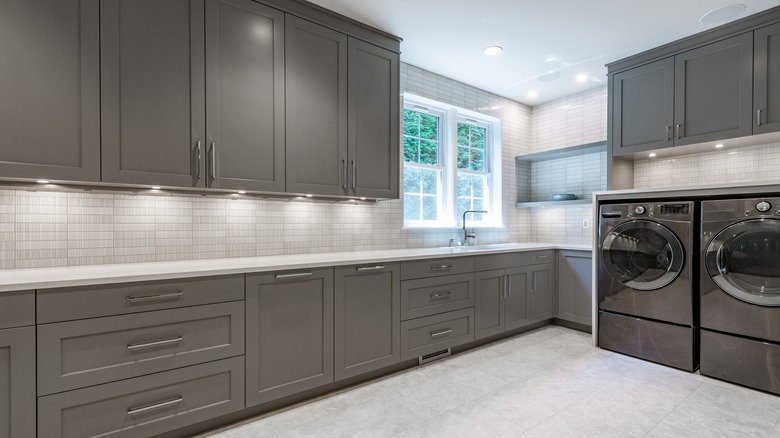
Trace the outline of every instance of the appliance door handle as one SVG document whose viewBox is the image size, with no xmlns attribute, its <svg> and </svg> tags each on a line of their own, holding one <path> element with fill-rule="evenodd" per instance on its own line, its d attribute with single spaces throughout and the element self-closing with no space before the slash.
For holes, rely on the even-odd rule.
<svg viewBox="0 0 780 438">
<path fill-rule="evenodd" d="M 716 265 L 720 274 L 722 275 L 726 275 L 729 273 L 727 268 L 725 265 L 725 255 L 723 249 L 724 248 L 721 244 L 716 253 Z"/>
</svg>

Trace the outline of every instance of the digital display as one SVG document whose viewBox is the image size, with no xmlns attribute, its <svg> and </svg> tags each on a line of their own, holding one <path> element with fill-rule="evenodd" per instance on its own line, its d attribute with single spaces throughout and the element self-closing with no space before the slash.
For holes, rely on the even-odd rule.
<svg viewBox="0 0 780 438">
<path fill-rule="evenodd" d="M 689 210 L 690 204 L 661 204 L 660 214 L 665 215 L 669 214 L 670 215 L 678 214 L 681 215 L 685 215 L 689 214 Z"/>
</svg>

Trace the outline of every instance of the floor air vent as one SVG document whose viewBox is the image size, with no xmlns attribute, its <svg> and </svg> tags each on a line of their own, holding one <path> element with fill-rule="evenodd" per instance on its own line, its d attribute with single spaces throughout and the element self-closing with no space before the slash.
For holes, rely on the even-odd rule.
<svg viewBox="0 0 780 438">
<path fill-rule="evenodd" d="M 425 355 L 419 357 L 418 361 L 420 365 L 440 359 L 447 357 L 451 355 L 451 349 L 447 347 L 447 349 L 439 351 Z"/>
</svg>

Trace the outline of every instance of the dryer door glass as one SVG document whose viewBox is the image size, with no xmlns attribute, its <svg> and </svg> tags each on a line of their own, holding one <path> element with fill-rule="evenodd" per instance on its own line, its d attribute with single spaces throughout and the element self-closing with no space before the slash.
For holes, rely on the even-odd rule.
<svg viewBox="0 0 780 438">
<path fill-rule="evenodd" d="M 602 247 L 602 255 L 606 270 L 615 280 L 628 287 L 638 290 L 654 290 L 665 286 L 672 282 L 681 272 L 684 262 L 684 250 L 680 241 L 674 233 L 666 227 L 656 222 L 641 220 L 635 220 L 620 224 L 610 231 L 604 239 Z"/>
<path fill-rule="evenodd" d="M 780 306 L 780 220 L 768 219 L 753 219 L 734 224 L 724 229 L 713 238 L 706 250 L 705 261 L 708 273 L 719 287 L 734 297 L 753 304 L 764 306 Z"/>
</svg>

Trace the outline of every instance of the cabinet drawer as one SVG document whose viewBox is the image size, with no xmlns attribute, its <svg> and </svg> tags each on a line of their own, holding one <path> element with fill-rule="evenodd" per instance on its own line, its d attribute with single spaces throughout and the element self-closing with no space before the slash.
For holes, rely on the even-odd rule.
<svg viewBox="0 0 780 438">
<path fill-rule="evenodd" d="M 0 329 L 7 328 L 26 326 L 35 324 L 35 296 L 34 291 L 20 291 L 18 292 L 4 292 L 0 293 Z"/>
<path fill-rule="evenodd" d="M 528 266 L 530 263 L 530 252 L 515 252 L 511 253 L 505 253 L 481 255 L 475 258 L 475 271 L 482 271 L 515 267 Z"/>
<path fill-rule="evenodd" d="M 474 274 L 461 274 L 432 278 L 428 278 L 404 281 L 401 284 L 401 319 L 406 320 L 470 307 L 474 307 Z"/>
<path fill-rule="evenodd" d="M 38 436 L 50 438 L 73 437 L 131 437 L 152 436 L 242 409 L 244 405 L 244 357 L 237 357 L 204 364 L 43 397 L 38 399 Z"/>
<path fill-rule="evenodd" d="M 188 279 L 151 282 L 128 283 L 114 286 L 106 286 L 60 288 L 38 291 L 37 298 L 38 323 L 45 323 L 104 316 L 125 314 L 239 300 L 244 300 L 244 275 L 236 275 L 198 279 Z"/>
<path fill-rule="evenodd" d="M 533 264 L 553 263 L 555 260 L 555 250 L 543 250 L 541 251 L 536 251 L 530 252 L 530 264 L 535 265 Z"/>
<path fill-rule="evenodd" d="M 401 265 L 401 280 L 405 280 L 419 278 L 440 276 L 473 272 L 474 268 L 474 257 L 468 256 L 464 257 L 457 257 L 432 259 L 404 262 Z"/>
<path fill-rule="evenodd" d="M 244 302 L 231 302 L 209 305 L 42 325 L 38 326 L 38 356 L 46 359 L 38 361 L 38 394 L 44 395 L 138 376 L 243 354 L 244 350 Z"/>
<path fill-rule="evenodd" d="M 401 348 L 402 360 L 412 359 L 427 354 L 469 342 L 474 340 L 474 309 L 470 308 L 402 322 L 401 327 Z"/>
</svg>

